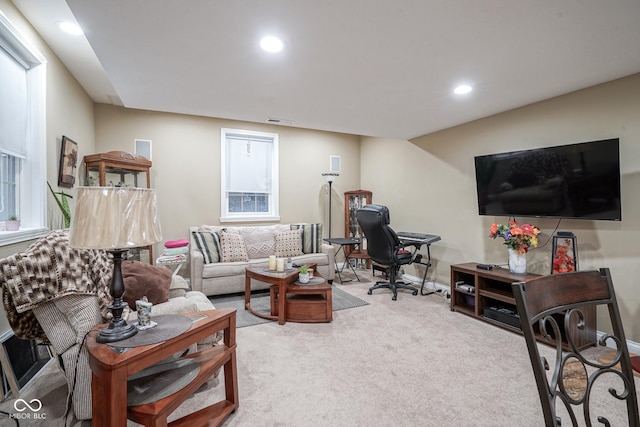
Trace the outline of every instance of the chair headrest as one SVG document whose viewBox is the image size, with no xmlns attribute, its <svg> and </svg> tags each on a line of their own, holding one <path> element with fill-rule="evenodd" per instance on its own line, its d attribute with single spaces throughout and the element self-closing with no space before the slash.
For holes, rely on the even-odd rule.
<svg viewBox="0 0 640 427">
<path fill-rule="evenodd" d="M 382 217 L 384 225 L 385 224 L 390 224 L 390 217 L 389 210 L 386 206 L 377 204 L 368 204 L 361 208 L 361 210 L 369 211 L 374 212 L 378 214 Z"/>
</svg>

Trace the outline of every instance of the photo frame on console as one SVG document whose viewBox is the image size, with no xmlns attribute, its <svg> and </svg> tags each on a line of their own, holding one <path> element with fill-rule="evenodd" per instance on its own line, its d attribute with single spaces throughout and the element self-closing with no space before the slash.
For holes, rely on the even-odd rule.
<svg viewBox="0 0 640 427">
<path fill-rule="evenodd" d="M 75 183 L 75 173 L 77 168 L 78 154 L 78 144 L 64 135 L 62 138 L 60 159 L 59 168 L 58 186 L 72 188 Z"/>
<path fill-rule="evenodd" d="M 576 237 L 571 232 L 557 232 L 559 233 L 553 236 L 551 270 L 551 274 L 555 274 L 578 271 L 578 265 L 576 241 Z"/>
</svg>

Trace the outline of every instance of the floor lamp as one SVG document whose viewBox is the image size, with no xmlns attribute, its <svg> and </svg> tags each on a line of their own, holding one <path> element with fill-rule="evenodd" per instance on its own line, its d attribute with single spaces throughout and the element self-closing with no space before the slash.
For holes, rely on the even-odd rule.
<svg viewBox="0 0 640 427">
<path fill-rule="evenodd" d="M 338 177 L 339 175 L 340 174 L 333 172 L 329 172 L 331 173 L 324 173 L 322 174 L 326 179 L 328 183 L 329 189 L 329 203 L 328 226 L 328 238 L 331 238 L 331 228 L 332 206 L 332 183 L 337 175 Z"/>
</svg>

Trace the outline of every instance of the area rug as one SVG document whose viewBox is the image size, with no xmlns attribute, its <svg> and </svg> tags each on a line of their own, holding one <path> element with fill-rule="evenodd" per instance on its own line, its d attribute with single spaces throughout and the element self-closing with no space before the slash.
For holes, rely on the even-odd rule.
<svg viewBox="0 0 640 427">
<path fill-rule="evenodd" d="M 225 308 L 227 307 L 236 308 L 237 312 L 236 319 L 236 327 L 238 328 L 270 322 L 270 320 L 264 319 L 254 315 L 244 308 L 244 294 L 234 294 L 227 296 L 217 296 L 209 298 L 216 308 Z M 336 311 L 369 305 L 369 303 L 342 290 L 334 286 L 332 290 L 332 310 Z M 270 312 L 269 292 L 263 292 L 252 294 L 251 301 L 251 307 L 257 311 L 268 315 Z"/>
</svg>

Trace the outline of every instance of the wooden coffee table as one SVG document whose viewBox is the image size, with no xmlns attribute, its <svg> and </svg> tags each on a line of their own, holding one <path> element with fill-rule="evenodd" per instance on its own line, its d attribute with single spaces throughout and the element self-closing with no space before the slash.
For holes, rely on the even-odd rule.
<svg viewBox="0 0 640 427">
<path fill-rule="evenodd" d="M 285 315 L 286 321 L 309 323 L 332 322 L 332 286 L 321 276 L 316 271 L 314 276 L 309 284 L 299 284 L 295 282 L 286 285 L 285 298 L 280 298 L 281 293 L 278 286 L 274 285 L 270 287 L 270 298 L 271 314 L 277 316 L 280 312 L 280 307 L 283 300 L 285 303 Z"/>
<path fill-rule="evenodd" d="M 286 324 L 286 308 L 284 299 L 278 302 L 278 309 L 274 312 L 278 314 L 267 315 L 254 310 L 251 306 L 251 280 L 258 280 L 272 285 L 278 288 L 280 293 L 284 293 L 287 285 L 291 284 L 297 280 L 299 272 L 296 267 L 290 271 L 280 272 L 271 271 L 263 267 L 246 267 L 245 292 L 245 309 L 249 311 L 256 316 L 270 320 L 277 320 L 280 325 Z M 306 264 L 307 267 L 312 268 L 316 271 L 316 264 Z M 273 306 L 270 313 L 274 313 Z"/>
</svg>

